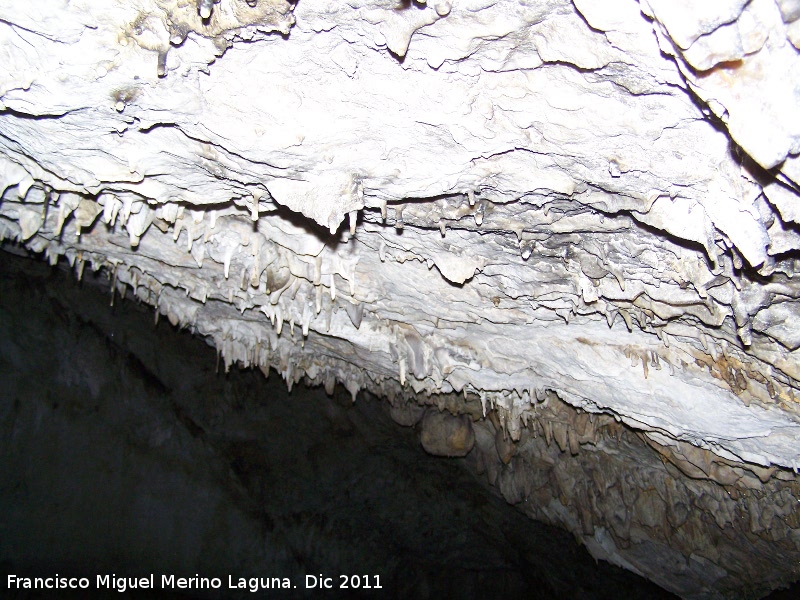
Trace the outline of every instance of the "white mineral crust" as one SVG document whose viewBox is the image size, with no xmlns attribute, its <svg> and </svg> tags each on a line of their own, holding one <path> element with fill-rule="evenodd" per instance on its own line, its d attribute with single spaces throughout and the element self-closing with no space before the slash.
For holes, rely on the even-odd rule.
<svg viewBox="0 0 800 600">
<path fill-rule="evenodd" d="M 733 461 L 800 467 L 798 264 L 800 199 L 800 72 L 798 4 L 788 0 L 730 0 L 704 3 L 670 0 L 449 0 L 403 6 L 398 0 L 209 2 L 182 0 L 1 0 L 0 9 L 0 234 L 56 260 L 64 254 L 80 275 L 84 264 L 107 268 L 120 292 L 129 288 L 165 316 L 216 343 L 226 364 L 274 366 L 291 384 L 303 378 L 396 396 L 412 391 L 473 394 L 508 415 L 512 437 L 545 389 L 588 411 L 609 413 L 660 440 L 685 440 Z"/>
</svg>

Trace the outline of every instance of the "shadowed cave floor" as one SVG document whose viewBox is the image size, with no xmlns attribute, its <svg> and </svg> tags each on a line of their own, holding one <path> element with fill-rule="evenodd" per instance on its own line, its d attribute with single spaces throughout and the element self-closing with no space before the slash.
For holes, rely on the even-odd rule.
<svg viewBox="0 0 800 600">
<path fill-rule="evenodd" d="M 363 393 L 353 406 L 344 390 L 330 398 L 321 390 L 296 386 L 291 393 L 275 373 L 267 381 L 259 371 L 215 372 L 216 352 L 202 341 L 163 322 L 153 326 L 153 309 L 118 299 L 110 308 L 105 275 L 86 272 L 82 285 L 63 270 L 1 252 L 0 259 L 0 571 L 6 595 L 6 575 L 142 575 L 168 573 L 186 576 L 289 577 L 298 590 L 270 590 L 268 597 L 300 597 L 305 574 L 379 574 L 383 590 L 360 594 L 373 597 L 415 597 L 666 598 L 672 596 L 640 577 L 603 562 L 598 563 L 566 532 L 530 520 L 483 486 L 460 459 L 439 459 L 423 453 L 414 430 L 401 428 L 388 417 L 387 405 Z M 171 597 L 175 594 L 137 592 L 135 598 Z M 16 593 L 16 597 L 44 598 L 52 595 Z M 217 597 L 233 597 L 224 584 Z"/>
</svg>

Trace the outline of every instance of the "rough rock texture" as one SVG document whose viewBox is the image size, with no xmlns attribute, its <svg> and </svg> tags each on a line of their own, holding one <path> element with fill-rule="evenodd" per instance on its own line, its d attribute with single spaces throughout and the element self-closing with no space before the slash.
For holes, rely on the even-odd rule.
<svg viewBox="0 0 800 600">
<path fill-rule="evenodd" d="M 56 260 L 64 254 L 80 276 L 85 264 L 109 270 L 113 289 L 127 290 L 216 345 L 225 363 L 277 368 L 291 385 L 304 377 L 331 390 L 338 380 L 354 395 L 365 388 L 401 405 L 416 394 L 464 394 L 458 413 L 479 400 L 482 415 L 494 411 L 506 443 L 523 441 L 542 401 L 565 402 L 581 415 L 621 421 L 679 471 L 743 503 L 739 490 L 757 489 L 768 505 L 785 501 L 797 516 L 796 472 L 799 467 L 800 287 L 793 278 L 800 259 L 800 5 L 794 0 L 721 0 L 700 5 L 686 0 L 440 0 L 426 4 L 393 0 L 220 2 L 53 0 L 34 3 L 0 2 L 0 190 L 0 235 Z M 800 555 L 797 518 L 781 515 L 764 524 L 748 504 L 737 524 L 751 554 L 785 559 L 781 578 L 732 566 L 706 548 L 715 522 L 701 521 L 679 542 L 654 525 L 631 542 L 609 526 L 582 522 L 581 533 L 594 552 L 656 577 L 647 552 L 701 557 L 710 566 L 664 582 L 685 596 L 716 588 L 704 576 L 725 571 L 717 580 L 780 582 L 797 575 Z M 567 444 L 605 449 L 600 441 L 567 430 Z M 700 490 L 694 490 L 715 518 L 724 499 Z M 664 503 L 679 502 L 642 475 L 630 487 L 653 485 Z M 546 515 L 574 529 L 575 517 L 562 511 Z M 499 444 L 501 463 L 515 464 L 511 448 Z M 626 519 L 651 519 L 626 508 Z M 628 463 L 615 453 L 619 473 Z"/>
<path fill-rule="evenodd" d="M 434 409 L 426 412 L 422 420 L 420 440 L 423 447 L 427 452 L 436 456 L 457 457 L 466 456 L 473 447 L 475 440 L 472 423 L 469 417 L 464 414 L 453 416 L 446 411 L 440 412 Z"/>
<path fill-rule="evenodd" d="M 610 564 L 596 561 L 565 531 L 530 520 L 480 484 L 465 463 L 426 457 L 413 432 L 391 422 L 387 403 L 363 397 L 354 405 L 342 387 L 329 399 L 321 389 L 296 388 L 290 395 L 280 378 L 264 379 L 259 372 L 214 373 L 214 350 L 163 322 L 153 328 L 150 311 L 129 301 L 110 307 L 103 292 L 68 281 L 69 274 L 0 254 L 0 544 L 0 588 L 3 598 L 131 598 L 137 600 L 282 598 L 288 600 L 349 596 L 304 589 L 305 575 L 360 573 L 378 577 L 382 589 L 366 593 L 375 598 L 555 598 L 676 600 L 656 585 Z M 224 582 L 219 590 L 137 590 L 124 593 L 105 589 L 92 595 L 7 590 L 7 574 L 52 576 L 54 571 L 72 576 L 106 573 L 131 577 L 147 573 L 219 576 Z M 297 589 L 230 590 L 227 579 L 287 577 Z M 32 318 L 26 306 L 33 301 L 38 309 Z M 60 353 L 41 352 L 56 343 Z"/>
</svg>

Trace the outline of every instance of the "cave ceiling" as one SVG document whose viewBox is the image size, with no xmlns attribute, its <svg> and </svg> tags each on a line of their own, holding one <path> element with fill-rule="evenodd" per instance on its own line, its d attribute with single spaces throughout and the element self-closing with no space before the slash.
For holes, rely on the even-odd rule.
<svg viewBox="0 0 800 600">
<path fill-rule="evenodd" d="M 1 1 L 0 5 L 0 235 L 12 252 L 24 249 L 70 265 L 80 278 L 85 268 L 107 271 L 112 291 L 141 299 L 175 325 L 186 327 L 216 346 L 223 364 L 274 368 L 292 385 L 304 378 L 330 388 L 339 382 L 355 396 L 363 388 L 396 401 L 414 394 L 461 394 L 498 410 L 513 439 L 549 393 L 586 412 L 610 414 L 665 447 L 687 442 L 731 461 L 799 468 L 800 286 L 794 276 L 800 264 L 800 3 L 792 0 L 727 0 L 699 5 L 685 0 L 447 0 L 412 3 L 384 0 L 321 1 L 89 0 Z"/>
</svg>

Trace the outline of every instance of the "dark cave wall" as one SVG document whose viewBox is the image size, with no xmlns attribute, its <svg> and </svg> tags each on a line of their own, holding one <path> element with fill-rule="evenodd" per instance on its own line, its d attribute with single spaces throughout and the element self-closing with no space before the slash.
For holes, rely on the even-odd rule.
<svg viewBox="0 0 800 600">
<path fill-rule="evenodd" d="M 330 398 L 321 390 L 296 386 L 291 394 L 277 375 L 265 380 L 260 371 L 217 370 L 214 349 L 163 321 L 154 327 L 152 311 L 116 297 L 111 308 L 105 273 L 79 284 L 58 269 L 3 253 L 0 257 L 0 491 L 0 565 L 3 575 L 101 574 L 133 575 L 168 573 L 187 576 L 286 577 L 301 586 L 306 574 L 377 574 L 391 597 L 502 597 L 541 594 L 545 597 L 613 598 L 624 592 L 637 598 L 669 595 L 634 575 L 605 563 L 596 564 L 568 533 L 531 521 L 475 479 L 468 460 L 434 458 L 423 453 L 415 429 L 398 427 L 390 418 L 388 403 L 364 395 L 353 405 L 348 391 L 337 388 Z M 211 596 L 237 596 L 237 592 L 223 590 Z M 284 596 L 307 596 L 302 589 Z"/>
</svg>

